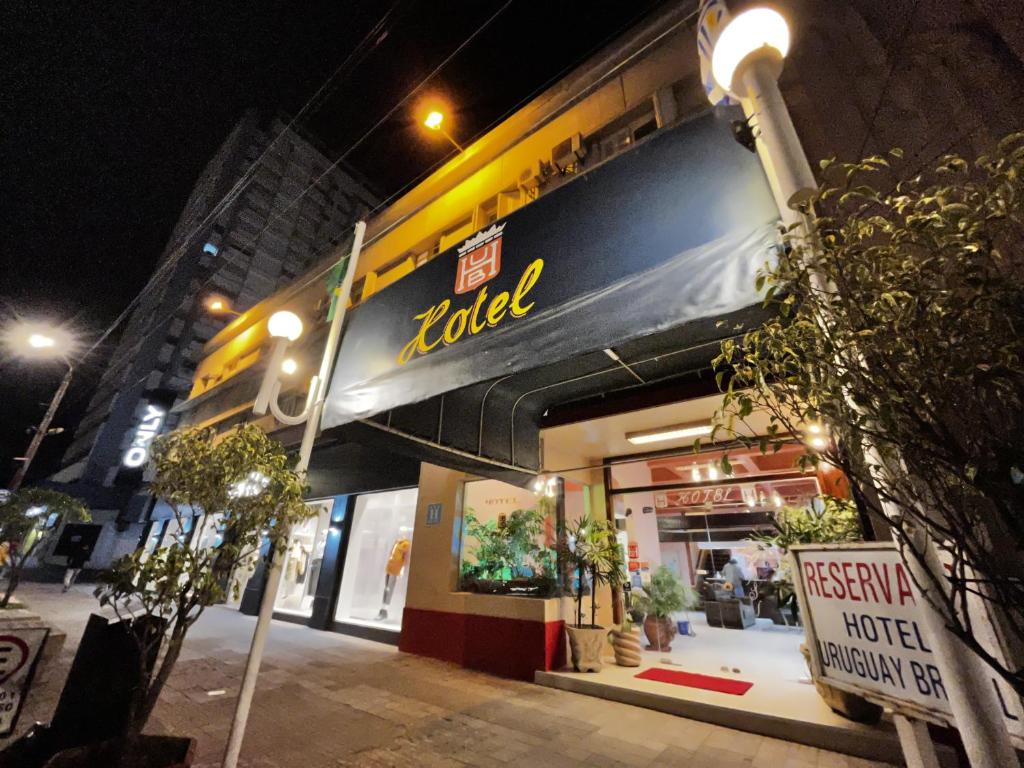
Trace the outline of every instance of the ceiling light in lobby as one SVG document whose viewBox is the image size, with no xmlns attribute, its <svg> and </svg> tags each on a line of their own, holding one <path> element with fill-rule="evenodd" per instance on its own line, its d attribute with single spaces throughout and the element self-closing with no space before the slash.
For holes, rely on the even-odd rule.
<svg viewBox="0 0 1024 768">
<path fill-rule="evenodd" d="M 625 437 L 627 441 L 635 445 L 642 445 L 657 442 L 710 435 L 713 429 L 710 424 L 695 424 L 691 423 L 664 427 L 648 430 L 626 433 Z"/>
</svg>

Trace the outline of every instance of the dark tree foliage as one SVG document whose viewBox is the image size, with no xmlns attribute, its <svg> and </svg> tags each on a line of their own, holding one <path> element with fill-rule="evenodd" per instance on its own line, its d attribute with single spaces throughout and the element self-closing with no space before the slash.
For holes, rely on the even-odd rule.
<svg viewBox="0 0 1024 768">
<path fill-rule="evenodd" d="M 1007 136 L 992 153 L 973 162 L 947 155 L 925 172 L 891 185 L 900 172 L 900 151 L 850 164 L 823 162 L 824 183 L 807 209 L 810 236 L 793 227 L 786 236 L 788 248 L 757 279 L 775 316 L 738 340 L 725 342 L 715 362 L 725 394 L 718 424 L 733 435 L 752 434 L 743 423 L 755 410 L 770 414 L 769 434 L 757 441 L 765 452 L 794 437 L 809 445 L 816 439 L 810 428 L 831 430 L 820 449 L 809 448 L 801 460 L 805 467 L 823 460 L 841 468 L 859 489 L 858 500 L 889 524 L 907 562 L 924 564 L 924 556 L 935 547 L 948 574 L 917 585 L 947 619 L 949 629 L 1023 695 L 1024 613 L 1024 241 L 1022 237 L 1024 133 Z M 978 625 L 983 613 L 993 618 L 1002 655 Z"/>
</svg>

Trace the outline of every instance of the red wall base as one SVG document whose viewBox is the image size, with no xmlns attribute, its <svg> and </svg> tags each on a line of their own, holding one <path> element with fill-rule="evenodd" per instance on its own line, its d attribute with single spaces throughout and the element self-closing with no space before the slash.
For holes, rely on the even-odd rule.
<svg viewBox="0 0 1024 768">
<path fill-rule="evenodd" d="M 425 610 L 406 607 L 403 614 L 399 650 L 453 662 L 465 667 L 484 671 L 505 677 L 532 681 L 535 671 L 561 668 L 565 663 L 565 642 L 562 621 L 542 622 Z"/>
</svg>

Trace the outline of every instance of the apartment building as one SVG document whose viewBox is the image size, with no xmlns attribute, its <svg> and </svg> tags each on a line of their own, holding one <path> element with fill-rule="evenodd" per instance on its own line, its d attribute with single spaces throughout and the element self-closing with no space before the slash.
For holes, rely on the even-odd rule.
<svg viewBox="0 0 1024 768">
<path fill-rule="evenodd" d="M 175 426 L 174 404 L 188 396 L 204 345 L 234 317 L 290 283 L 326 254 L 347 241 L 352 223 L 376 203 L 366 185 L 342 169 L 330 167 L 331 161 L 315 143 L 277 118 L 264 121 L 251 111 L 241 119 L 204 169 L 190 195 L 153 274 L 124 324 L 85 414 L 52 482 L 88 502 L 97 525 L 98 544 L 89 565 L 98 567 L 135 546 L 150 499 L 144 492 L 145 447 L 153 436 Z M 298 197 L 315 180 L 315 188 Z"/>
</svg>

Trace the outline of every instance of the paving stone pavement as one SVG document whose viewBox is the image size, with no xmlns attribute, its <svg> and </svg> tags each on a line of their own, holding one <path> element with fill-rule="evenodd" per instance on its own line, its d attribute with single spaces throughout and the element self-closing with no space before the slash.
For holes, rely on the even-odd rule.
<svg viewBox="0 0 1024 768">
<path fill-rule="evenodd" d="M 274 622 L 245 740 L 242 764 L 248 768 L 282 768 L 519 766 L 619 768 L 686 766 L 690 768 L 863 768 L 881 764 L 625 705 L 465 670 L 445 663 L 400 653 L 392 647 L 282 622 Z M 226 607 L 211 608 L 195 626 L 148 729 L 152 732 L 194 736 L 198 741 L 197 768 L 219 767 L 254 620 Z M 58 665 L 35 687 L 25 705 L 18 732 L 37 720 L 48 721 L 89 612 L 97 607 L 87 584 L 62 595 L 58 585 L 24 584 L 18 594 L 31 608 L 68 633 L 68 641 Z"/>
</svg>

